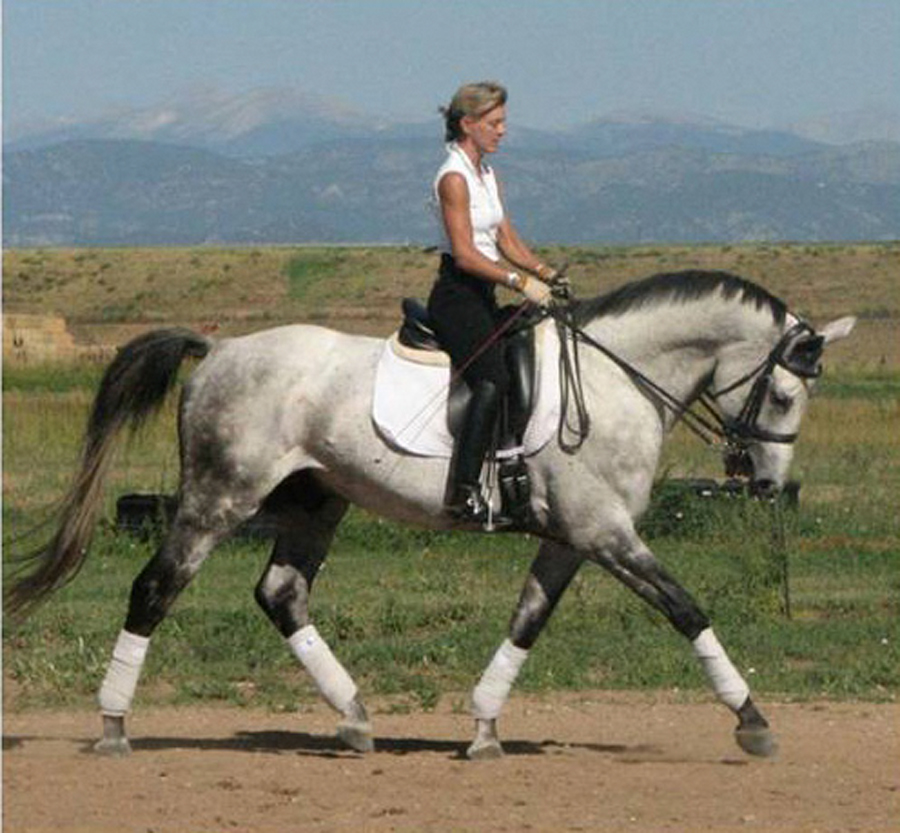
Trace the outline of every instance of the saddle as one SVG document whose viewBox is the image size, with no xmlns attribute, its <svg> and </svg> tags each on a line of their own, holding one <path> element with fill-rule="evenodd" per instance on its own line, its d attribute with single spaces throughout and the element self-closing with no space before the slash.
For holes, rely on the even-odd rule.
<svg viewBox="0 0 900 833">
<path fill-rule="evenodd" d="M 431 324 L 427 309 L 421 302 L 413 298 L 403 298 L 402 303 L 403 320 L 398 335 L 398 339 L 401 344 L 413 350 L 440 351 L 441 347 Z"/>
<path fill-rule="evenodd" d="M 536 367 L 534 329 L 534 322 L 526 318 L 522 325 L 512 327 L 504 336 L 508 368 L 511 379 L 510 389 L 502 417 L 503 421 L 501 443 L 518 438 L 517 445 L 521 445 L 521 438 L 533 410 L 535 399 Z M 404 298 L 402 302 L 403 321 L 397 335 L 398 343 L 411 351 L 422 351 L 426 353 L 443 353 L 426 308 L 421 302 L 413 298 Z M 434 357 L 409 357 L 424 363 L 434 363 Z"/>
<path fill-rule="evenodd" d="M 449 458 L 453 456 L 456 435 L 469 400 L 468 386 L 460 379 L 453 379 L 449 354 L 438 349 L 422 349 L 401 342 L 396 330 L 385 342 L 375 370 L 371 413 L 373 424 L 384 440 L 397 449 L 416 456 Z M 557 433 L 560 417 L 560 349 L 556 329 L 543 322 L 534 329 L 534 398 L 524 435 L 525 457 L 535 454 Z M 423 308 L 422 323 L 428 320 Z"/>
<path fill-rule="evenodd" d="M 510 387 L 498 421 L 498 438 L 495 450 L 495 459 L 499 464 L 498 475 L 503 511 L 521 525 L 527 525 L 530 511 L 530 486 L 527 467 L 524 461 L 524 435 L 535 404 L 536 370 L 534 322 L 526 319 L 522 325 L 512 327 L 504 334 L 505 352 L 510 379 Z M 424 304 L 413 298 L 406 298 L 402 300 L 403 322 L 397 334 L 397 343 L 408 351 L 421 354 L 417 360 L 431 364 L 433 354 L 444 354 Z M 463 408 L 455 407 L 451 398 L 449 426 L 454 437 L 459 426 L 465 402 L 458 402 Z"/>
</svg>

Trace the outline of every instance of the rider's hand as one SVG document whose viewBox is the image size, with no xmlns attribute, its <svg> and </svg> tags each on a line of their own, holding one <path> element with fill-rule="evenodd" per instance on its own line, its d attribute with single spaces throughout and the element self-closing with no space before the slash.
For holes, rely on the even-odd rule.
<svg viewBox="0 0 900 833">
<path fill-rule="evenodd" d="M 550 304 L 552 297 L 551 289 L 549 285 L 538 279 L 526 276 L 522 276 L 522 283 L 519 290 L 526 299 L 539 306 L 545 308 Z"/>
<path fill-rule="evenodd" d="M 569 279 L 566 274 L 568 267 L 568 262 L 564 262 L 558 269 L 540 263 L 534 271 L 538 278 L 549 287 L 553 298 L 565 302 L 570 301 L 572 297 L 571 286 Z"/>
<path fill-rule="evenodd" d="M 567 287 L 571 284 L 566 274 L 569 265 L 566 261 L 559 269 L 547 266 L 542 266 L 537 274 L 542 280 L 553 288 L 560 287 Z"/>
</svg>

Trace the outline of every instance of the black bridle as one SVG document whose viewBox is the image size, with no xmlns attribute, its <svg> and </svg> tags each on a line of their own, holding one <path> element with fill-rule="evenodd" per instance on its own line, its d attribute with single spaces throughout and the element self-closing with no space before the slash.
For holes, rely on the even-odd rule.
<svg viewBox="0 0 900 833">
<path fill-rule="evenodd" d="M 821 366 L 818 361 L 824 340 L 807 323 L 799 321 L 788 330 L 761 363 L 738 380 L 717 391 L 703 394 L 712 402 L 724 395 L 733 391 L 752 380 L 753 384 L 741 410 L 736 418 L 724 421 L 727 439 L 745 443 L 751 440 L 766 442 L 791 444 L 796 441 L 798 434 L 773 432 L 759 426 L 758 421 L 766 395 L 770 387 L 775 368 L 779 366 L 799 377 L 809 379 L 818 377 L 821 373 Z M 800 343 L 808 346 L 797 355 L 797 348 Z"/>
<path fill-rule="evenodd" d="M 629 378 L 709 445 L 724 445 L 728 475 L 746 473 L 748 463 L 747 454 L 750 443 L 755 441 L 790 444 L 797 439 L 798 433 L 781 433 L 769 431 L 757 424 L 776 367 L 781 367 L 802 378 L 816 378 L 821 372 L 820 358 L 824 341 L 806 322 L 799 321 L 784 333 L 779 341 L 761 362 L 742 377 L 716 391 L 703 390 L 697 401 L 706 409 L 706 414 L 700 413 L 692 406 L 676 397 L 621 357 L 589 335 L 576 323 L 572 304 L 555 306 L 549 313 L 556 320 L 560 338 L 563 401 L 559 436 L 561 448 L 573 454 L 583 443 L 590 431 L 590 420 L 581 391 L 578 345 L 584 343 L 599 351 L 622 369 Z M 716 400 L 752 381 L 753 385 L 738 415 L 732 419 L 723 414 Z M 567 420 L 569 397 L 573 393 L 576 405 L 577 424 L 573 427 Z M 575 435 L 575 441 L 569 441 L 563 437 L 565 427 Z M 567 329 L 571 335 L 571 346 L 566 334 Z"/>
</svg>

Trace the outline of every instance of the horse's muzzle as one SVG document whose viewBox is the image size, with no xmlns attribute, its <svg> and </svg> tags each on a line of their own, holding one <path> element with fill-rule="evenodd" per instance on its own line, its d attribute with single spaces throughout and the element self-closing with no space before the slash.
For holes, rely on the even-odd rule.
<svg viewBox="0 0 900 833">
<path fill-rule="evenodd" d="M 733 478 L 752 478 L 754 473 L 754 468 L 752 460 L 748 451 L 745 447 L 730 447 L 724 452 L 723 461 L 726 477 Z"/>
<path fill-rule="evenodd" d="M 780 487 L 775 481 L 767 479 L 762 479 L 758 480 L 751 480 L 749 488 L 750 495 L 755 498 L 765 500 L 770 500 L 776 498 L 780 491 Z"/>
<path fill-rule="evenodd" d="M 756 478 L 754 465 L 749 451 L 744 447 L 731 447 L 725 452 L 723 459 L 726 477 L 745 479 L 749 481 L 749 494 L 753 497 L 759 499 L 772 499 L 776 497 L 780 490 L 779 484 L 771 478 Z"/>
</svg>

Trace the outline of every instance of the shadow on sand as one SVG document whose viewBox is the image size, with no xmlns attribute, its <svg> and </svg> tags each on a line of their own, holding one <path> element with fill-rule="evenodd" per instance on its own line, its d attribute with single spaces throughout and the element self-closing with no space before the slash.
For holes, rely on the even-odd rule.
<svg viewBox="0 0 900 833">
<path fill-rule="evenodd" d="M 138 737 L 130 740 L 134 753 L 174 750 L 198 750 L 303 755 L 322 758 L 363 757 L 344 745 L 336 736 L 301 732 L 268 730 L 239 732 L 230 737 L 212 738 L 182 737 Z M 550 739 L 539 741 L 510 739 L 503 741 L 503 749 L 507 757 L 562 754 L 568 751 L 582 751 L 612 757 L 624 764 L 655 763 L 673 763 L 681 760 L 657 745 L 641 744 L 632 745 L 570 742 L 561 742 Z M 444 755 L 452 759 L 464 760 L 469 742 L 456 740 L 376 736 L 374 753 L 401 756 L 427 753 Z M 92 753 L 95 740 L 33 735 L 4 735 L 3 750 L 15 754 L 33 742 L 69 741 L 77 745 L 82 753 Z M 716 764 L 740 764 L 743 760 L 719 759 Z"/>
</svg>

